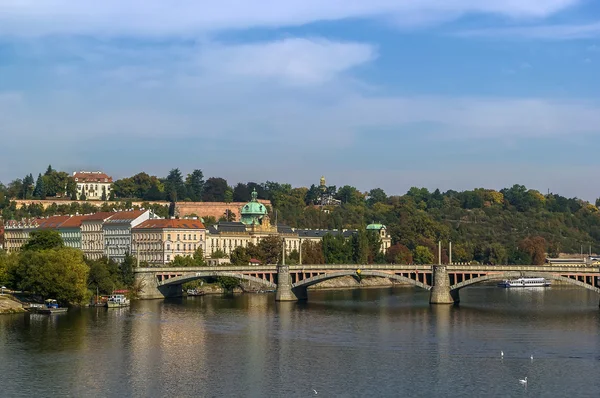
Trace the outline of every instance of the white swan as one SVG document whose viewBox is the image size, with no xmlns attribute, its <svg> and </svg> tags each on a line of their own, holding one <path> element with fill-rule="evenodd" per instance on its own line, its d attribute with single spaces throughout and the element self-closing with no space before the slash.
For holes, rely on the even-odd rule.
<svg viewBox="0 0 600 398">
<path fill-rule="evenodd" d="M 533 361 L 534 357 L 533 359 L 533 355 L 530 356 L 531 361 Z"/>
<path fill-rule="evenodd" d="M 527 382 L 527 377 L 523 378 L 525 379 L 519 380 L 519 381 L 521 384 L 526 385 L 528 381 Z"/>
<path fill-rule="evenodd" d="M 318 393 L 314 388 L 313 390 L 315 395 L 319 394 Z"/>
<path fill-rule="evenodd" d="M 504 353 L 501 349 L 501 353 L 500 354 L 502 358 L 504 355 Z"/>
</svg>

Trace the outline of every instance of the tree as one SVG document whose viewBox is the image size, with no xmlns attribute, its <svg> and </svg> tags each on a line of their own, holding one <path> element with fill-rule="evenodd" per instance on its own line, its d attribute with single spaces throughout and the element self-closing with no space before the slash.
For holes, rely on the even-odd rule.
<svg viewBox="0 0 600 398">
<path fill-rule="evenodd" d="M 126 254 L 123 262 L 119 264 L 120 275 L 122 283 L 127 287 L 133 286 L 134 280 L 134 269 L 136 265 L 136 259 L 132 255 Z"/>
<path fill-rule="evenodd" d="M 86 189 L 82 188 L 82 191 L 79 197 L 79 200 L 82 201 L 86 201 L 87 199 L 86 195 L 85 190 Z"/>
<path fill-rule="evenodd" d="M 87 295 L 87 281 L 89 268 L 84 261 L 82 251 L 70 248 L 61 248 L 36 251 L 31 250 L 20 253 L 18 262 L 9 272 L 12 285 L 19 289 L 40 295 L 44 298 L 52 298 L 64 304 L 78 304 L 83 302 Z"/>
<path fill-rule="evenodd" d="M 543 265 L 546 259 L 545 252 L 546 252 L 547 244 L 544 238 L 540 236 L 535 236 L 533 237 L 528 237 L 520 241 L 518 247 L 519 251 L 525 253 L 531 260 L 531 265 Z"/>
<path fill-rule="evenodd" d="M 46 190 L 44 182 L 44 180 L 41 174 L 38 175 L 38 176 L 33 194 L 33 196 L 43 200 L 44 199 L 46 199 Z"/>
<path fill-rule="evenodd" d="M 218 259 L 227 258 L 227 255 L 220 249 L 216 249 L 211 255 L 210 257 L 214 259 Z"/>
<path fill-rule="evenodd" d="M 434 260 L 434 256 L 430 249 L 428 247 L 422 246 L 417 246 L 415 249 L 414 256 L 413 256 L 415 264 L 432 264 Z"/>
<path fill-rule="evenodd" d="M 322 242 L 314 242 L 309 240 L 305 240 L 301 245 L 302 255 L 302 264 L 325 264 L 325 259 L 323 255 Z"/>
<path fill-rule="evenodd" d="M 167 200 L 172 202 L 176 202 L 180 200 L 184 200 L 187 196 L 186 195 L 186 187 L 183 181 L 182 175 L 179 169 L 175 168 L 170 171 L 165 181 L 165 191 L 167 196 Z"/>
<path fill-rule="evenodd" d="M 31 173 L 23 179 L 21 199 L 29 199 L 32 197 L 34 189 L 34 184 L 35 182 L 33 177 Z"/>
<path fill-rule="evenodd" d="M 383 189 L 377 188 L 370 190 L 368 195 L 367 204 L 372 207 L 374 204 L 379 203 L 385 203 L 387 200 L 387 196 Z"/>
<path fill-rule="evenodd" d="M 202 170 L 196 169 L 192 173 L 187 175 L 185 184 L 188 196 L 191 201 L 197 202 L 201 201 L 205 183 Z"/>
<path fill-rule="evenodd" d="M 347 185 L 340 188 L 336 195 L 336 199 L 340 200 L 344 203 L 356 205 L 361 204 L 364 200 L 364 196 L 354 187 Z"/>
<path fill-rule="evenodd" d="M 230 256 L 230 263 L 234 265 L 248 265 L 250 261 L 251 258 L 246 249 L 246 248 L 245 248 L 241 246 L 235 248 L 232 252 Z"/>
<path fill-rule="evenodd" d="M 102 187 L 102 191 L 101 200 L 103 201 L 107 201 L 107 197 L 106 190 L 105 186 Z"/>
<path fill-rule="evenodd" d="M 367 264 L 369 257 L 369 241 L 367 236 L 366 231 L 361 230 L 351 236 L 352 254 L 352 260 L 354 264 Z"/>
<path fill-rule="evenodd" d="M 52 249 L 56 249 L 64 247 L 64 243 L 59 232 L 54 230 L 35 230 L 30 233 L 28 241 L 21 247 L 21 251 L 36 251 Z"/>
<path fill-rule="evenodd" d="M 279 264 L 282 258 L 283 244 L 282 239 L 274 235 L 272 235 L 267 237 L 260 240 L 258 244 L 258 248 L 262 254 L 262 258 L 259 258 L 266 264 Z"/>
<path fill-rule="evenodd" d="M 324 259 L 326 264 L 347 264 L 352 262 L 352 245 L 341 234 L 333 235 L 328 233 L 323 236 L 322 245 Z"/>
<path fill-rule="evenodd" d="M 99 293 L 104 294 L 110 294 L 115 288 L 115 287 L 120 285 L 120 281 L 117 274 L 118 266 L 114 261 L 105 258 L 98 260 L 85 260 L 89 267 L 89 272 L 87 282 L 88 289 L 95 293 L 97 287 Z"/>
<path fill-rule="evenodd" d="M 250 201 L 251 197 L 251 192 L 247 185 L 243 183 L 239 183 L 234 187 L 233 194 L 233 201 L 238 202 L 246 202 Z"/>
<path fill-rule="evenodd" d="M 395 243 L 397 244 L 391 246 L 387 249 L 386 256 L 386 262 L 394 264 L 413 264 L 413 259 L 411 251 L 405 246 L 399 243 Z"/>
<path fill-rule="evenodd" d="M 202 195 L 202 200 L 206 202 L 225 202 L 225 193 L 229 188 L 226 180 L 222 178 L 214 177 L 210 177 L 206 182 L 204 186 L 204 191 Z"/>
</svg>

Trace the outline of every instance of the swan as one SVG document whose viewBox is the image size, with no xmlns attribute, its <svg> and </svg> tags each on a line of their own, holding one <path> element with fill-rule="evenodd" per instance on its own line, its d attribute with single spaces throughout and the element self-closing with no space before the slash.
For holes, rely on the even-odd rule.
<svg viewBox="0 0 600 398">
<path fill-rule="evenodd" d="M 531 361 L 533 361 L 534 357 L 533 359 L 533 355 L 530 356 Z"/>
<path fill-rule="evenodd" d="M 316 396 L 318 393 L 314 388 L 313 391 Z"/>
<path fill-rule="evenodd" d="M 504 355 L 504 353 L 501 349 L 501 353 L 500 354 L 502 358 Z"/>
<path fill-rule="evenodd" d="M 527 382 L 527 377 L 523 378 L 525 379 L 519 380 L 519 381 L 521 384 L 526 385 L 528 381 Z"/>
</svg>

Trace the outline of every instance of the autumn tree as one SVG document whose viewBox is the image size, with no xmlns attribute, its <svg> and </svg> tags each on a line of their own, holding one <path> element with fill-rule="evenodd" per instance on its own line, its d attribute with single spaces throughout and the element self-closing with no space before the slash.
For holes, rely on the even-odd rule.
<svg viewBox="0 0 600 398">
<path fill-rule="evenodd" d="M 399 243 L 395 243 L 397 244 L 391 246 L 387 249 L 386 256 L 386 262 L 393 264 L 413 264 L 413 259 L 411 251 L 405 246 Z"/>
</svg>

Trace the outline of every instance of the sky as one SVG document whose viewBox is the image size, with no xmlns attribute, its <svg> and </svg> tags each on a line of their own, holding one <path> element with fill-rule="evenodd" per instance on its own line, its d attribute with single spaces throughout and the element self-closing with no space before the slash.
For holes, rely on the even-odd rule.
<svg viewBox="0 0 600 398">
<path fill-rule="evenodd" d="M 596 179 L 600 161 L 593 150 L 600 145 L 600 1 L 588 0 L 181 0 L 0 0 L 0 180 L 5 184 L 28 173 L 44 172 L 48 164 L 61 171 L 102 170 L 119 179 L 143 171 L 163 177 L 176 166 L 186 173 L 201 168 L 206 176 L 224 177 L 231 183 L 270 180 L 308 187 L 324 175 L 329 185 L 352 185 L 364 191 L 380 186 L 389 194 L 403 194 L 412 186 L 460 190 L 482 187 L 498 189 L 516 184 L 593 201 L 600 193 Z"/>
</svg>

